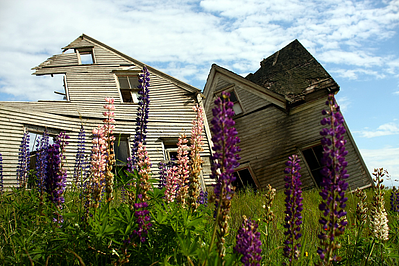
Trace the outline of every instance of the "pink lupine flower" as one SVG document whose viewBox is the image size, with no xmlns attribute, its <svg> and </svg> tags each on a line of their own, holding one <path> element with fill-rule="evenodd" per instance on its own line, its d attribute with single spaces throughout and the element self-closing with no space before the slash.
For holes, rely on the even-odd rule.
<svg viewBox="0 0 399 266">
<path fill-rule="evenodd" d="M 177 192 L 177 198 L 183 207 L 185 206 L 186 197 L 188 192 L 189 176 L 189 166 L 188 149 L 186 136 L 184 133 L 180 135 L 179 140 L 177 144 L 178 147 L 177 152 L 177 172 L 179 189 Z"/>
<path fill-rule="evenodd" d="M 138 164 L 137 162 L 138 167 L 138 171 L 140 178 L 140 191 L 139 191 L 142 196 L 142 201 L 148 200 L 147 192 L 150 190 L 151 185 L 149 181 L 151 173 L 151 163 L 147 153 L 146 148 L 143 144 L 144 143 L 139 143 L 138 148 Z"/>
<path fill-rule="evenodd" d="M 92 144 L 93 144 L 91 160 L 91 180 L 90 185 L 92 188 L 92 197 L 94 201 L 93 206 L 94 208 L 98 208 L 101 195 L 104 183 L 104 173 L 106 166 L 106 149 L 107 151 L 106 143 L 104 135 L 104 130 L 99 125 L 97 129 L 93 129 L 92 134 L 93 132 L 93 137 Z"/>
<path fill-rule="evenodd" d="M 192 123 L 193 124 L 191 132 L 191 150 L 190 173 L 190 181 L 188 202 L 193 210 L 196 210 L 199 205 L 198 200 L 201 190 L 199 181 L 201 170 L 202 158 L 201 160 L 200 152 L 203 151 L 203 136 L 202 136 L 204 125 L 204 111 L 202 107 L 197 104 L 193 108 L 194 112 L 196 112 L 196 116 Z"/>
<path fill-rule="evenodd" d="M 177 173 L 178 169 L 176 165 L 174 165 L 174 166 L 168 169 L 167 172 L 166 183 L 165 187 L 166 189 L 164 193 L 165 194 L 165 198 L 167 203 L 170 203 L 174 201 L 176 197 L 176 193 L 178 186 L 179 181 Z"/>
</svg>

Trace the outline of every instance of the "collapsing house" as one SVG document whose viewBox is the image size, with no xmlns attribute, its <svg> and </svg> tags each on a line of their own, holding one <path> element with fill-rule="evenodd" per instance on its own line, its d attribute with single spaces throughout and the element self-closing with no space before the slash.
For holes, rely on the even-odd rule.
<svg viewBox="0 0 399 266">
<path fill-rule="evenodd" d="M 19 149 L 23 135 L 26 130 L 31 133 L 31 142 L 46 129 L 50 136 L 55 136 L 63 130 L 70 136 L 69 144 L 66 148 L 67 169 L 70 182 L 73 175 L 75 158 L 78 147 L 78 135 L 82 124 L 86 130 L 86 154 L 90 156 L 92 130 L 102 123 L 105 100 L 107 96 L 115 99 L 115 113 L 116 127 L 114 134 L 116 138 L 115 151 L 118 163 L 122 168 L 130 154 L 135 132 L 138 102 L 137 94 L 138 76 L 144 64 L 88 36 L 83 34 L 64 48 L 62 54 L 55 55 L 33 69 L 35 75 L 62 75 L 64 82 L 64 92 L 57 92 L 65 97 L 63 101 L 13 102 L 0 102 L 0 152 L 3 156 L 3 167 L 4 187 L 17 186 L 16 173 Z M 192 109 L 195 104 L 202 104 L 201 94 L 198 89 L 147 65 L 150 75 L 150 107 L 146 143 L 148 154 L 152 163 L 151 169 L 154 177 L 158 176 L 158 163 L 170 159 L 176 152 L 179 133 L 186 133 L 189 140 L 193 120 L 196 114 Z M 204 136 L 204 150 L 201 154 L 204 161 L 203 166 L 201 184 L 203 188 L 210 183 L 210 157 L 209 130 L 206 125 Z M 34 154 L 35 144 L 30 146 Z M 35 168 L 32 162 L 31 169 Z M 35 160 L 32 155 L 31 162 Z"/>
<path fill-rule="evenodd" d="M 269 184 L 278 189 L 282 189 L 284 185 L 284 173 L 285 163 L 290 155 L 297 154 L 301 160 L 301 179 L 304 188 L 318 187 L 322 179 L 320 172 L 322 167 L 320 160 L 322 156 L 321 137 L 319 133 L 323 127 L 319 122 L 323 118 L 322 110 L 327 108 L 325 103 L 329 94 L 339 92 L 339 87 L 335 81 L 308 51 L 301 44 L 296 40 L 262 61 L 260 69 L 253 74 L 243 77 L 217 65 L 212 65 L 204 90 L 205 100 L 205 111 L 209 118 L 212 113 L 213 101 L 224 91 L 231 93 L 230 100 L 234 102 L 235 124 L 240 140 L 240 165 L 235 172 L 237 188 L 248 185 L 259 188 L 264 188 Z M 373 183 L 371 177 L 348 128 L 345 123 L 346 132 L 347 168 L 349 176 L 348 181 L 350 189 L 368 186 Z"/>
</svg>

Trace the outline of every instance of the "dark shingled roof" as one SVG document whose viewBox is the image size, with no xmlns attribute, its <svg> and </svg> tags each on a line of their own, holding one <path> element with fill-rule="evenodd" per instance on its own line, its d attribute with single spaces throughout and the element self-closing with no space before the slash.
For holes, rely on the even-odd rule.
<svg viewBox="0 0 399 266">
<path fill-rule="evenodd" d="M 315 91 L 326 89 L 333 91 L 339 90 L 339 86 L 328 73 L 306 49 L 302 45 L 298 40 L 294 40 L 284 48 L 265 59 L 260 63 L 261 67 L 254 74 L 250 74 L 245 78 L 265 88 L 282 95 L 291 103 L 303 100 L 305 100 L 305 96 Z"/>
</svg>

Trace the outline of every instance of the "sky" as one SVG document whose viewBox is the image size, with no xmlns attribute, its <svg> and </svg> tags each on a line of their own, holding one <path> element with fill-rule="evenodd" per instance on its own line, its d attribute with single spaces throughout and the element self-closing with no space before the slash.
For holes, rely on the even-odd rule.
<svg viewBox="0 0 399 266">
<path fill-rule="evenodd" d="M 399 0 L 388 1 L 384 0 L 359 1 L 343 0 L 205 0 L 201 1 L 159 0 L 138 1 L 134 0 L 72 0 L 68 1 L 48 0 L 0 0 L 0 101 L 30 101 L 60 99 L 53 91 L 62 91 L 62 81 L 55 76 L 34 77 L 31 68 L 38 65 L 52 55 L 61 53 L 61 49 L 83 33 L 88 35 L 144 63 L 160 70 L 202 90 L 211 67 L 215 63 L 243 76 L 256 71 L 262 60 L 296 39 L 316 58 L 337 82 L 341 89 L 337 96 L 342 112 L 366 164 L 371 172 L 376 168 L 382 167 L 390 172 L 390 179 L 384 181 L 387 186 L 399 185 Z"/>
</svg>

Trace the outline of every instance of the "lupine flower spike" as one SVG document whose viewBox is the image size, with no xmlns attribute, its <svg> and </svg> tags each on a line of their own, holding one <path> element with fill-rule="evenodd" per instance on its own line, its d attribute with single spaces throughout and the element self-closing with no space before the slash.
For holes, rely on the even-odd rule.
<svg viewBox="0 0 399 266">
<path fill-rule="evenodd" d="M 193 124 L 191 132 L 191 150 L 190 173 L 190 177 L 189 194 L 188 201 L 191 209 L 194 211 L 198 208 L 198 198 L 200 194 L 200 177 L 202 160 L 200 154 L 201 151 L 203 151 L 203 136 L 202 136 L 204 125 L 204 111 L 202 107 L 197 104 L 197 105 L 192 108 L 196 112 L 196 116 L 192 123 Z"/>
<path fill-rule="evenodd" d="M 399 189 L 398 189 L 394 186 L 391 192 L 390 201 L 391 207 L 391 211 L 395 212 L 399 212 Z"/>
<path fill-rule="evenodd" d="M 257 232 L 258 224 L 254 221 L 247 218 L 244 214 L 243 218 L 243 222 L 237 233 L 236 240 L 236 245 L 234 248 L 234 252 L 239 253 L 237 254 L 242 254 L 241 261 L 245 266 L 260 266 L 260 262 L 262 259 L 261 255 L 262 249 L 260 248 L 262 244 L 260 240 L 260 234 L 261 233 Z"/>
<path fill-rule="evenodd" d="M 213 148 L 214 154 L 212 157 L 212 173 L 211 177 L 217 181 L 214 187 L 215 216 L 219 231 L 215 225 L 215 229 L 218 237 L 217 246 L 219 257 L 223 258 L 225 255 L 225 249 L 224 245 L 226 236 L 228 232 L 228 223 L 231 204 L 231 200 L 234 194 L 234 188 L 231 182 L 234 182 L 235 178 L 233 174 L 234 170 L 238 165 L 239 155 L 235 153 L 240 151 L 238 146 L 239 140 L 236 129 L 232 126 L 236 125 L 232 117 L 234 116 L 233 103 L 229 99 L 230 94 L 223 91 L 221 97 L 215 100 L 215 106 L 213 109 L 213 118 L 211 122 L 212 126 L 211 130 L 213 134 L 212 140 L 214 144 Z"/>
<path fill-rule="evenodd" d="M 114 147 L 115 136 L 112 135 L 115 128 L 114 112 L 115 108 L 114 103 L 114 98 L 104 98 L 107 103 L 104 107 L 107 110 L 103 114 L 105 118 L 103 127 L 104 137 L 106 144 L 106 167 L 104 175 L 105 181 L 105 190 L 106 202 L 110 202 L 113 198 L 114 174 L 112 173 L 113 165 L 116 163 L 114 151 L 113 147 Z"/>
<path fill-rule="evenodd" d="M 285 202 L 286 209 L 285 214 L 285 223 L 284 227 L 288 230 L 284 232 L 286 239 L 284 242 L 285 246 L 283 250 L 283 255 L 289 259 L 289 265 L 293 265 L 293 261 L 298 259 L 299 255 L 299 249 L 301 245 L 298 240 L 301 236 L 302 212 L 303 208 L 302 199 L 303 201 L 301 186 L 302 184 L 300 180 L 301 175 L 300 175 L 299 171 L 301 168 L 299 164 L 300 160 L 299 160 L 297 155 L 292 155 L 289 159 L 286 164 L 287 168 L 284 171 L 287 175 L 284 180 L 286 182 L 285 187 L 285 192 L 286 197 Z"/>
<path fill-rule="evenodd" d="M 321 141 L 323 148 L 323 156 L 321 161 L 324 166 L 322 170 L 323 178 L 321 184 L 322 190 L 320 194 L 322 201 L 319 208 L 323 216 L 319 221 L 322 226 L 322 231 L 318 236 L 320 240 L 321 247 L 317 251 L 321 260 L 320 265 L 331 265 L 332 261 L 337 261 L 342 259 L 334 255 L 334 251 L 341 247 L 336 238 L 343 234 L 347 223 L 345 210 L 347 198 L 345 192 L 349 186 L 346 180 L 349 176 L 345 169 L 347 165 L 345 158 L 347 152 L 345 149 L 346 140 L 344 138 L 345 130 L 343 117 L 332 93 L 328 98 L 326 104 L 329 108 L 327 111 L 323 110 L 322 114 L 328 116 L 321 120 L 321 125 L 327 125 L 328 127 L 323 129 L 320 133 L 323 137 Z"/>
<path fill-rule="evenodd" d="M 36 147 L 37 152 L 36 165 L 36 175 L 37 185 L 40 195 L 40 199 L 42 205 L 43 201 L 45 186 L 45 185 L 47 181 L 48 163 L 49 157 L 48 151 L 49 143 L 49 136 L 46 128 L 43 133 L 43 136 L 37 140 Z"/>
<path fill-rule="evenodd" d="M 177 144 L 178 147 L 177 152 L 177 168 L 178 166 L 177 172 L 178 180 L 179 184 L 178 185 L 179 189 L 177 193 L 177 199 L 183 208 L 185 208 L 186 204 L 186 198 L 188 193 L 189 173 L 189 164 L 187 140 L 186 136 L 183 132 L 179 138 L 179 140 Z"/>
<path fill-rule="evenodd" d="M 384 202 L 384 194 L 383 190 L 385 186 L 382 184 L 383 180 L 382 178 L 386 175 L 388 175 L 388 172 L 382 168 L 378 168 L 380 169 L 375 169 L 373 174 L 375 178 L 373 179 L 375 183 L 374 186 L 374 194 L 370 218 L 370 222 L 373 235 L 376 239 L 381 241 L 385 241 L 389 239 L 389 231 L 387 213 L 385 209 Z"/>
<path fill-rule="evenodd" d="M 25 129 L 23 136 L 20 146 L 19 150 L 19 154 L 18 156 L 19 158 L 17 168 L 17 179 L 19 183 L 19 188 L 25 188 L 26 186 L 27 179 L 29 170 L 30 157 L 29 144 L 29 132 Z"/>
<path fill-rule="evenodd" d="M 268 184 L 266 192 L 264 196 L 264 205 L 262 206 L 264 210 L 263 216 L 264 216 L 263 220 L 265 221 L 263 222 L 269 223 L 273 221 L 275 216 L 272 210 L 271 209 L 276 193 L 276 189 L 274 188 L 269 184 Z"/>
<path fill-rule="evenodd" d="M 48 169 L 47 173 L 46 186 L 45 186 L 48 197 L 49 200 L 55 204 L 58 210 L 62 210 L 62 204 L 64 203 L 64 199 L 63 194 L 66 187 L 66 183 L 67 173 L 64 167 L 65 153 L 65 147 L 69 144 L 66 140 L 70 137 L 64 133 L 66 132 L 61 132 L 57 137 L 54 144 L 50 145 L 48 148 L 48 153 L 49 157 L 48 162 Z M 62 217 L 58 211 L 55 215 L 54 222 L 60 223 L 64 222 Z"/>
<path fill-rule="evenodd" d="M 357 187 L 355 194 L 358 199 L 358 201 L 356 209 L 356 223 L 357 227 L 361 227 L 361 226 L 365 225 L 365 224 L 367 220 L 367 214 L 368 210 L 367 203 L 367 196 L 366 192 L 358 188 Z"/>
<path fill-rule="evenodd" d="M 104 180 L 103 174 L 106 168 L 106 150 L 107 150 L 105 137 L 104 136 L 104 132 L 102 127 L 98 126 L 98 128 L 92 130 L 93 136 L 92 143 L 91 168 L 90 182 L 89 186 L 85 187 L 92 192 L 89 195 L 88 191 L 86 194 L 91 196 L 91 200 L 90 207 L 97 209 L 99 205 L 104 184 Z"/>
<path fill-rule="evenodd" d="M 128 158 L 128 171 L 132 173 L 138 159 L 137 157 L 138 147 L 139 143 L 146 144 L 147 125 L 148 123 L 150 98 L 149 100 L 150 74 L 148 71 L 146 66 L 144 66 L 141 72 L 143 72 L 139 76 L 139 84 L 138 86 L 139 92 L 138 102 L 139 100 L 137 112 L 135 135 L 134 139 L 130 158 Z"/>
</svg>

